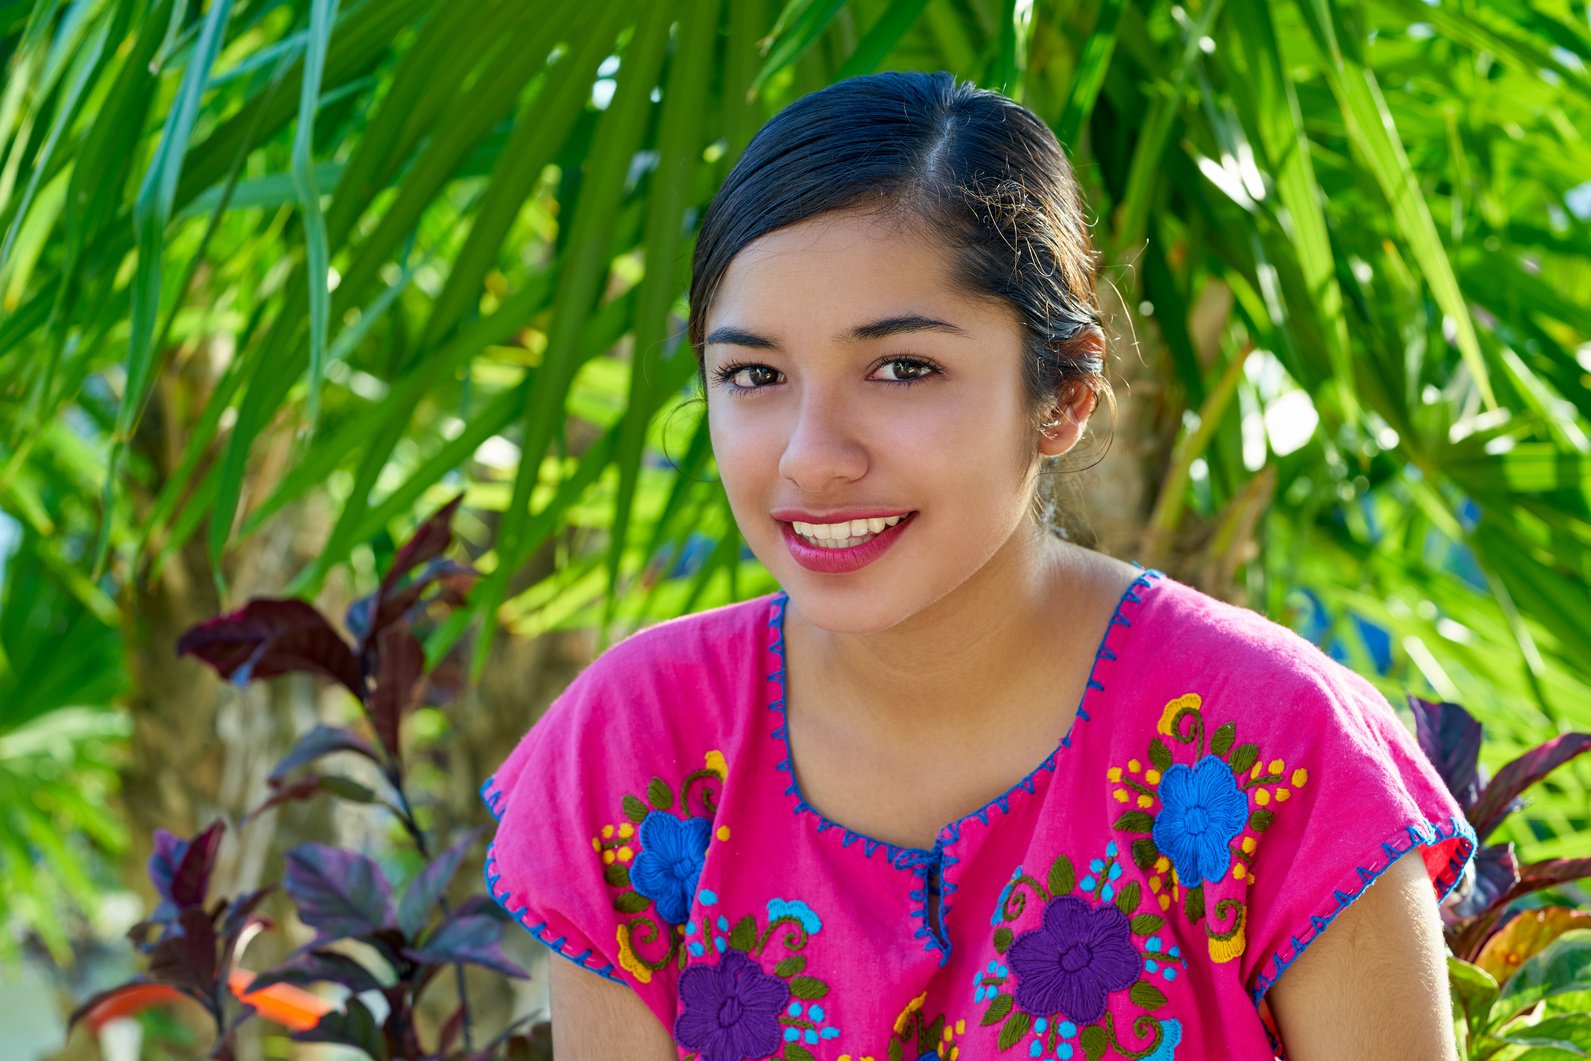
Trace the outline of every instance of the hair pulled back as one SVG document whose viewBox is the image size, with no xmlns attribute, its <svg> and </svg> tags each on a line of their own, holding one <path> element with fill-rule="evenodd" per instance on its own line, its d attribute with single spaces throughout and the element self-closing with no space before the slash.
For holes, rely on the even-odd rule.
<svg viewBox="0 0 1591 1061">
<path fill-rule="evenodd" d="M 1009 304 L 1023 323 L 1026 347 L 1023 382 L 1038 419 L 1054 408 L 1062 386 L 1082 384 L 1100 400 L 1114 402 L 1102 370 L 1104 345 L 1094 273 L 1095 257 L 1073 171 L 1052 131 L 1031 111 L 998 93 L 959 82 L 949 73 L 886 72 L 849 78 L 796 100 L 770 119 L 754 136 L 704 214 L 694 253 L 687 335 L 701 366 L 704 356 L 706 315 L 729 264 L 744 247 L 766 234 L 824 214 L 861 209 L 917 222 L 950 251 L 951 282 L 970 297 Z"/>
</svg>

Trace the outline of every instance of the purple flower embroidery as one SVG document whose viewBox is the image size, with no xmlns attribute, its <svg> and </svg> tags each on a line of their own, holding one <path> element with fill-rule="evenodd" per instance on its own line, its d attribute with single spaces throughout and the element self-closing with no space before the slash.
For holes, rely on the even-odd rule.
<svg viewBox="0 0 1591 1061">
<path fill-rule="evenodd" d="M 1059 1013 L 1079 1025 L 1093 1022 L 1105 1013 L 1108 993 L 1126 989 L 1137 981 L 1143 960 L 1132 943 L 1130 920 L 1115 906 L 1092 907 L 1079 898 L 1064 896 L 1052 899 L 1045 908 L 1042 927 L 1018 935 L 1007 952 L 1007 960 L 1017 979 L 1015 1003 L 1032 1016 L 1048 1016 Z"/>
<path fill-rule="evenodd" d="M 1165 770 L 1158 792 L 1164 807 L 1154 821 L 1152 835 L 1157 848 L 1173 862 L 1182 887 L 1195 887 L 1206 880 L 1220 880 L 1231 864 L 1230 844 L 1248 821 L 1248 797 L 1239 790 L 1229 765 L 1218 757 L 1209 754 L 1192 767 L 1177 763 Z"/>
<path fill-rule="evenodd" d="M 640 825 L 639 838 L 642 849 L 630 871 L 630 882 L 635 891 L 654 903 L 658 915 L 671 924 L 683 924 L 688 918 L 691 902 L 696 892 L 711 834 L 712 823 L 707 818 L 690 818 L 683 821 L 666 813 L 654 811 L 646 816 Z"/>
<path fill-rule="evenodd" d="M 727 950 L 717 966 L 693 965 L 680 974 L 678 992 L 684 1007 L 675 1024 L 674 1032 L 677 1043 L 700 1054 L 701 1061 L 743 1061 L 768 1057 L 780 1048 L 782 1039 L 778 1017 L 791 996 L 787 982 L 767 974 L 741 950 Z"/>
</svg>

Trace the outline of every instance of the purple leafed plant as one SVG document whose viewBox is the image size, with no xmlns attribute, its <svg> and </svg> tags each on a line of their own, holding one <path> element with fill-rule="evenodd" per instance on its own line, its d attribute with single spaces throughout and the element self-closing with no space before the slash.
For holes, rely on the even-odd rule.
<svg viewBox="0 0 1591 1061">
<path fill-rule="evenodd" d="M 1473 864 L 1474 872 L 1443 907 L 1444 931 L 1449 947 L 1458 958 L 1473 962 L 1504 916 L 1513 901 L 1532 892 L 1591 876 L 1591 858 L 1555 859 L 1519 865 L 1512 843 L 1486 845 L 1486 840 L 1510 813 L 1525 806 L 1520 794 L 1563 764 L 1591 749 L 1591 734 L 1574 732 L 1556 737 L 1503 766 L 1489 781 L 1478 761 L 1484 727 L 1458 704 L 1429 702 L 1411 695 L 1407 698 L 1414 716 L 1418 742 L 1467 816 L 1480 845 Z"/>
<path fill-rule="evenodd" d="M 550 1058 L 550 1039 L 545 1025 L 520 1033 L 517 1023 L 477 1050 L 462 967 L 471 963 L 517 979 L 528 975 L 499 950 L 508 916 L 486 895 L 452 906 L 444 893 L 480 835 L 474 830 L 437 854 L 416 817 L 406 784 L 401 722 L 428 691 L 424 653 L 419 633 L 432 606 L 459 607 L 476 573 L 442 557 L 452 540 L 451 520 L 462 498 L 456 498 L 424 522 L 398 553 L 375 593 L 353 604 L 345 619 L 353 639 L 347 641 L 319 611 L 300 600 L 255 598 L 238 611 L 201 623 L 179 638 L 177 653 L 194 656 L 237 684 L 295 672 L 315 674 L 348 690 L 363 708 L 361 727 L 316 726 L 302 735 L 269 776 L 270 794 L 244 821 L 274 806 L 323 794 L 383 806 L 394 815 L 423 859 L 424 869 L 398 893 L 375 860 L 362 853 L 317 843 L 302 843 L 288 852 L 284 890 L 315 937 L 281 965 L 252 979 L 249 993 L 277 984 L 340 984 L 351 993 L 345 1005 L 292 1038 L 352 1046 L 375 1058 L 427 1058 L 469 1061 L 494 1057 Z M 154 914 L 131 933 L 150 960 L 149 972 L 82 1005 L 73 1020 L 112 995 L 145 983 L 164 984 L 194 998 L 212 1014 L 218 1035 L 213 1057 L 230 1058 L 233 1032 L 253 1010 L 232 1000 L 227 978 L 238 943 L 250 926 L 266 923 L 252 912 L 270 889 L 205 906 L 211 871 L 224 829 L 218 821 L 189 842 L 158 830 L 149 873 L 162 900 Z M 422 1043 L 414 1015 L 421 995 L 449 966 L 453 968 L 459 1004 L 428 1050 Z M 378 792 L 346 776 L 320 771 L 321 761 L 339 753 L 362 757 L 378 767 L 385 791 Z M 386 1013 L 379 1018 L 359 996 L 381 995 Z M 363 945 L 354 953 L 341 948 L 350 942 Z"/>
<path fill-rule="evenodd" d="M 225 826 L 218 820 L 191 839 L 182 839 L 162 829 L 156 831 L 148 872 L 161 901 L 153 913 L 130 930 L 129 936 L 148 959 L 147 972 L 85 1001 L 70 1015 L 73 1026 L 100 1003 L 131 989 L 147 985 L 166 986 L 196 1001 L 210 1016 L 216 1029 L 216 1043 L 210 1057 L 231 1059 L 233 1031 L 250 1013 L 231 1003 L 227 983 L 238 942 L 251 928 L 270 924 L 253 911 L 272 889 L 264 888 L 207 907 L 208 887 Z"/>
</svg>

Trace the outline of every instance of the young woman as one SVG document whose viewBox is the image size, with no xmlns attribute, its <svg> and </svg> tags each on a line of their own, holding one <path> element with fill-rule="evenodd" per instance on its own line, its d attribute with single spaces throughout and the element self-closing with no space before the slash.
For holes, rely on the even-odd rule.
<svg viewBox="0 0 1591 1061">
<path fill-rule="evenodd" d="M 1172 580 L 1066 543 L 1034 514 L 1044 464 L 1073 448 L 1107 389 L 1087 221 L 1071 171 L 1050 129 L 1022 106 L 949 77 L 892 73 L 851 79 L 794 102 L 759 131 L 704 217 L 695 254 L 689 337 L 699 357 L 716 460 L 740 531 L 784 591 L 647 629 L 610 650 L 579 677 L 487 783 L 484 796 L 501 823 L 485 872 L 494 898 L 564 960 L 552 964 L 553 1027 L 559 1060 L 650 1059 L 1150 1058 L 1446 1058 L 1454 1051 L 1437 904 L 1469 860 L 1475 838 L 1409 734 L 1374 688 L 1289 631 Z"/>
</svg>

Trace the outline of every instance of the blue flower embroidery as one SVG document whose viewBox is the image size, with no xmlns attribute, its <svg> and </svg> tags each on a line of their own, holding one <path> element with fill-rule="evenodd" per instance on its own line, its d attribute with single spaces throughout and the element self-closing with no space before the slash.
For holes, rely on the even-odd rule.
<svg viewBox="0 0 1591 1061">
<path fill-rule="evenodd" d="M 1158 792 L 1164 807 L 1156 817 L 1151 834 L 1156 845 L 1172 862 L 1184 887 L 1194 887 L 1206 880 L 1220 880 L 1231 864 L 1230 842 L 1241 832 L 1248 818 L 1248 797 L 1239 790 L 1229 765 L 1216 755 L 1208 755 L 1192 767 L 1175 763 L 1164 772 Z"/>
<path fill-rule="evenodd" d="M 770 923 L 782 917 L 791 917 L 799 921 L 809 935 L 819 932 L 822 926 L 820 918 L 806 903 L 798 900 L 788 901 L 776 898 L 767 903 L 767 913 Z"/>
<path fill-rule="evenodd" d="M 639 832 L 641 850 L 630 871 L 630 883 L 636 892 L 654 903 L 658 915 L 671 924 L 683 924 L 688 918 L 691 898 L 695 895 L 711 834 L 712 824 L 709 819 L 696 817 L 682 820 L 664 812 L 653 811 L 642 821 Z"/>
<path fill-rule="evenodd" d="M 1162 1021 L 1162 1039 L 1155 1051 L 1143 1061 L 1173 1061 L 1176 1053 L 1176 1047 L 1180 1044 L 1182 1037 L 1182 1029 L 1179 1021 L 1172 1019 Z"/>
</svg>

